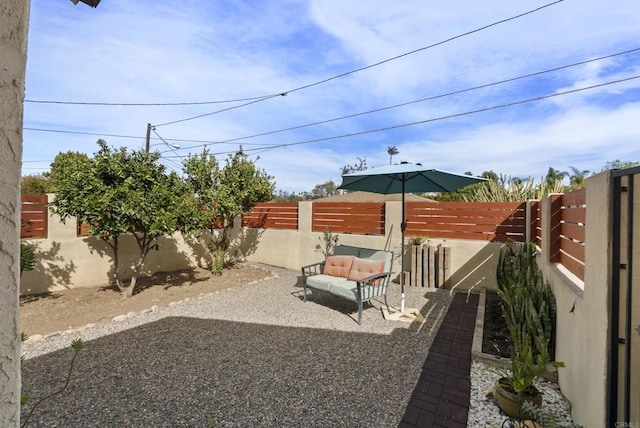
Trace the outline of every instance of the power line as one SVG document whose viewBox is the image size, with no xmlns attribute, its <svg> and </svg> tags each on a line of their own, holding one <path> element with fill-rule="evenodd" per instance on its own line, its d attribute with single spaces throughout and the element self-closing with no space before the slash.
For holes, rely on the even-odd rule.
<svg viewBox="0 0 640 428">
<path fill-rule="evenodd" d="M 121 138 L 134 139 L 145 139 L 146 137 L 127 135 L 116 134 L 96 133 L 85 132 L 42 128 L 24 127 L 23 130 L 39 132 L 45 132 L 69 134 L 80 135 L 87 135 L 103 137 Z M 164 138 L 165 141 L 181 142 L 196 143 L 207 143 L 204 145 L 219 143 L 216 141 L 204 140 L 184 139 Z M 264 145 L 266 144 L 260 143 L 245 143 L 248 145 Z M 150 138 L 153 140 L 157 140 L 160 138 Z"/>
<path fill-rule="evenodd" d="M 408 123 L 368 130 L 334 136 L 320 138 L 290 143 L 274 144 L 269 148 L 285 148 L 290 146 L 294 146 L 319 142 L 346 138 L 402 128 L 454 118 L 500 109 L 556 97 L 570 94 L 624 82 L 640 78 L 640 74 L 630 77 L 570 90 L 516 101 L 464 112 Z M 215 155 L 232 154 L 236 151 L 227 151 L 225 152 L 211 153 Z M 244 150 L 246 152 L 261 150 L 265 150 L 268 148 L 257 148 Z"/>
<path fill-rule="evenodd" d="M 346 138 L 408 127 L 428 123 L 459 117 L 515 106 L 575 93 L 619 83 L 639 79 L 640 75 L 637 75 L 625 78 L 588 86 L 541 96 L 516 101 L 464 112 L 413 122 L 386 127 L 327 137 L 289 143 L 275 144 L 266 147 L 243 150 L 246 152 L 254 152 L 258 151 L 262 152 L 278 148 L 287 148 L 287 147 Z M 237 153 L 235 151 L 224 151 L 226 152 L 210 153 L 213 155 L 220 155 Z M 183 155 L 161 157 L 163 159 L 180 158 L 184 158 Z M 37 168 L 27 168 L 30 169 L 39 169 Z"/>
<path fill-rule="evenodd" d="M 168 142 L 197 143 L 200 144 L 185 147 L 178 150 L 188 150 L 194 148 L 217 144 L 225 144 L 274 134 L 332 122 L 379 112 L 422 102 L 446 97 L 511 82 L 541 75 L 597 61 L 640 51 L 640 47 L 631 49 L 590 59 L 556 67 L 549 69 L 485 84 L 437 95 L 427 97 L 415 100 L 371 110 L 305 124 L 225 140 L 204 140 L 169 138 L 151 138 L 154 140 L 161 140 L 170 146 Z M 25 127 L 24 130 L 42 132 L 47 132 L 68 134 L 87 135 L 105 137 L 137 139 L 143 139 L 146 137 L 119 134 L 97 133 L 52 129 Z M 242 145 L 268 147 L 272 146 L 268 143 L 256 143 L 246 142 Z"/>
<path fill-rule="evenodd" d="M 97 136 L 104 137 L 123 138 L 134 139 L 145 139 L 145 137 L 138 136 L 124 135 L 117 134 L 95 133 L 77 131 L 61 130 L 41 128 L 25 127 L 22 129 L 24 130 L 42 132 L 47 132 L 68 134 L 83 135 Z"/>
<path fill-rule="evenodd" d="M 260 96 L 244 98 L 224 100 L 206 101 L 193 102 L 151 103 L 127 103 L 119 102 L 115 103 L 105 102 L 92 102 L 70 101 L 39 100 L 27 99 L 24 100 L 25 103 L 52 104 L 72 105 L 93 106 L 179 106 L 202 105 L 218 104 L 242 102 L 261 99 L 271 96 L 267 95 L 265 96 Z"/>
<path fill-rule="evenodd" d="M 534 13 L 546 8 L 563 2 L 565 0 L 558 0 L 539 7 L 511 17 L 497 21 L 470 31 L 457 35 L 436 43 L 413 50 L 397 56 L 392 57 L 370 65 L 337 75 L 314 83 L 299 87 L 295 89 L 286 92 L 289 93 L 305 89 L 325 83 L 339 78 L 375 67 L 406 56 L 442 45 L 452 41 L 487 29 Z"/>
<path fill-rule="evenodd" d="M 215 142 L 215 144 L 225 144 L 274 134 L 328 123 L 351 118 L 388 110 L 422 102 L 442 98 L 489 87 L 524 79 L 573 67 L 618 56 L 640 51 L 640 47 L 628 50 L 578 62 L 528 74 L 476 86 L 446 93 L 423 98 L 411 101 L 362 112 L 342 116 L 334 118 L 281 129 L 230 139 Z M 205 143 L 182 148 L 181 150 L 186 150 L 199 147 L 206 147 L 210 142 L 203 142 Z"/>
<path fill-rule="evenodd" d="M 546 8 L 563 2 L 565 0 L 557 0 L 552 2 L 520 14 L 504 19 L 489 24 L 446 39 L 390 58 L 362 67 L 346 72 L 309 84 L 262 98 L 233 107 L 169 122 L 154 126 L 164 126 L 192 120 L 247 106 L 259 102 L 280 96 L 285 96 L 291 93 L 299 91 L 323 84 L 343 77 L 376 67 L 381 65 L 413 54 L 439 46 L 460 38 L 482 31 L 487 29 L 537 12 Z"/>
<path fill-rule="evenodd" d="M 435 47 L 449 42 L 484 30 L 537 12 L 548 7 L 555 5 L 565 0 L 558 0 L 520 14 L 478 28 L 452 37 L 442 41 L 426 46 L 359 68 L 346 72 L 309 84 L 286 91 L 264 95 L 244 98 L 212 101 L 160 103 L 130 103 L 118 102 L 118 103 L 44 100 L 39 100 L 27 99 L 23 101 L 29 103 L 50 104 L 78 105 L 89 106 L 178 106 L 201 105 L 241 102 L 252 101 L 257 102 L 280 96 L 284 96 L 290 93 L 302 90 L 369 69 L 403 57 Z M 154 126 L 161 126 L 198 118 L 226 111 L 229 109 L 226 109 L 215 112 Z M 237 108 L 252 104 L 252 102 L 240 106 L 232 107 Z"/>
<path fill-rule="evenodd" d="M 173 151 L 179 158 L 183 159 L 186 157 L 177 153 L 172 144 L 168 143 L 163 137 L 159 135 L 154 126 L 151 129 L 161 141 L 169 147 L 171 151 Z"/>
<path fill-rule="evenodd" d="M 286 92 L 281 94 L 273 95 L 257 99 L 246 103 L 231 107 L 215 111 L 194 116 L 181 119 L 159 124 L 154 125 L 154 127 L 159 127 L 178 123 L 192 120 L 232 110 L 247 106 L 253 104 L 273 98 L 281 96 L 287 96 Z"/>
</svg>

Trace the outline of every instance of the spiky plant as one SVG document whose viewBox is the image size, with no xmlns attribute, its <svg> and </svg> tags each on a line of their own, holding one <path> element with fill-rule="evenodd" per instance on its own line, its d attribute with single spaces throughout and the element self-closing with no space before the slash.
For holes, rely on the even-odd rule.
<svg viewBox="0 0 640 428">
<path fill-rule="evenodd" d="M 539 199 L 545 195 L 551 193 L 562 193 L 566 190 L 560 181 L 555 181 L 554 186 L 550 186 L 542 179 L 538 185 L 530 176 L 526 179 L 513 178 L 510 176 L 500 175 L 497 180 L 490 180 L 474 187 L 470 197 L 465 197 L 466 200 L 481 202 L 521 202 Z"/>
</svg>

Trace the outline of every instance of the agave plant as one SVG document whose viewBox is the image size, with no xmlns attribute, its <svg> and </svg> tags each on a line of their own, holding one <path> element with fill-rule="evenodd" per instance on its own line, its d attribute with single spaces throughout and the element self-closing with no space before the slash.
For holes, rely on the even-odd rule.
<svg viewBox="0 0 640 428">
<path fill-rule="evenodd" d="M 34 249 L 30 246 L 26 244 L 21 243 L 20 248 L 20 272 L 21 276 L 24 271 L 30 271 L 34 269 L 36 261 L 36 257 Z"/>
</svg>

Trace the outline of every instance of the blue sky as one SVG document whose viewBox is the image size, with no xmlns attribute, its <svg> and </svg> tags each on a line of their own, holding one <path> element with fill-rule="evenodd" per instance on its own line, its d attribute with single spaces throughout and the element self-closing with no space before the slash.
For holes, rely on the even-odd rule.
<svg viewBox="0 0 640 428">
<path fill-rule="evenodd" d="M 315 185 L 331 180 L 340 184 L 341 167 L 365 157 L 369 168 L 388 164 L 387 146 L 398 147 L 394 161 L 408 161 L 459 173 L 491 170 L 513 176 L 541 178 L 550 166 L 568 172 L 570 167 L 599 172 L 606 162 L 617 159 L 640 161 L 640 77 L 640 50 L 532 77 L 390 109 L 385 108 L 640 48 L 640 3 L 636 0 L 565 0 L 526 15 L 467 35 L 463 34 L 547 5 L 553 1 L 502 1 L 471 2 L 463 0 L 403 1 L 296 1 L 150 1 L 103 0 L 97 9 L 65 1 L 31 0 L 24 120 L 23 175 L 46 171 L 57 153 L 68 150 L 94 154 L 100 134 L 113 147 L 143 148 L 147 122 L 153 124 L 158 135 L 181 149 L 172 149 L 159 139 L 151 140 L 167 167 L 178 171 L 182 157 L 201 152 L 203 141 L 221 162 L 241 144 L 259 166 L 275 177 L 277 188 L 290 192 L 310 191 Z M 62 101 L 98 103 L 178 103 L 224 101 L 260 97 L 288 93 L 242 106 L 245 102 L 173 106 L 102 106 L 37 103 L 32 101 Z M 570 91 L 578 92 L 473 114 L 465 113 Z M 379 109 L 386 110 L 283 132 L 276 131 Z M 396 57 L 400 57 L 320 84 L 312 84 Z M 582 88 L 630 78 L 625 81 L 587 90 Z"/>
</svg>

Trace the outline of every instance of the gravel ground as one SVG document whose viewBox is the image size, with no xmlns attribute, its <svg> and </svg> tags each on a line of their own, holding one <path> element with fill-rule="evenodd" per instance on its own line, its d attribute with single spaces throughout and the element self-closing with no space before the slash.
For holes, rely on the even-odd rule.
<svg viewBox="0 0 640 428">
<path fill-rule="evenodd" d="M 495 382 L 502 376 L 492 366 L 473 360 L 471 370 L 471 389 L 470 406 L 468 418 L 468 428 L 502 427 L 504 422 L 507 418 L 500 410 L 491 395 Z M 545 381 L 536 381 L 535 386 L 543 393 L 543 408 L 556 416 L 560 427 L 569 427 L 573 423 L 568 409 L 568 401 L 562 396 L 556 383 Z"/>
<path fill-rule="evenodd" d="M 378 310 L 384 305 L 378 302 L 363 312 L 363 324 L 358 326 L 354 304 L 323 293 L 315 293 L 305 305 L 302 299 L 301 283 L 296 271 L 259 265 L 273 273 L 271 279 L 176 303 L 118 317 L 116 321 L 90 326 L 77 331 L 50 335 L 41 340 L 23 345 L 24 360 L 22 374 L 23 390 L 30 398 L 22 410 L 22 421 L 37 400 L 62 388 L 73 353 L 69 345 L 73 339 L 82 338 L 87 346 L 77 357 L 68 389 L 37 407 L 28 426 L 53 427 L 397 427 L 415 386 L 430 346 L 453 297 L 445 290 L 428 293 L 415 288 L 407 287 L 407 306 L 420 308 L 427 321 L 422 325 L 385 321 Z M 471 370 L 471 400 L 468 421 L 470 427 L 501 427 L 505 417 L 487 394 L 499 375 L 484 364 L 474 361 Z M 545 406 L 559 415 L 564 426 L 571 424 L 566 403 L 554 383 L 537 384 L 544 394 Z M 397 285 L 390 293 L 390 303 L 398 301 Z"/>
<path fill-rule="evenodd" d="M 419 307 L 428 319 L 424 325 L 416 325 L 386 321 L 381 316 L 379 303 L 363 312 L 363 325 L 357 326 L 355 304 L 316 292 L 307 304 L 303 302 L 300 281 L 295 271 L 268 267 L 275 275 L 271 279 L 127 316 L 123 320 L 89 327 L 80 331 L 50 336 L 40 341 L 24 344 L 23 390 L 30 398 L 22 413 L 23 420 L 37 401 L 63 386 L 73 352 L 69 346 L 72 339 L 82 338 L 88 345 L 77 357 L 68 390 L 38 406 L 29 422 L 30 426 L 53 427 L 339 427 L 394 427 L 400 422 L 434 336 L 451 300 L 449 292 L 441 291 L 426 294 L 418 289 L 407 288 L 407 307 Z M 392 304 L 398 298 L 395 286 L 390 297 Z"/>
</svg>

